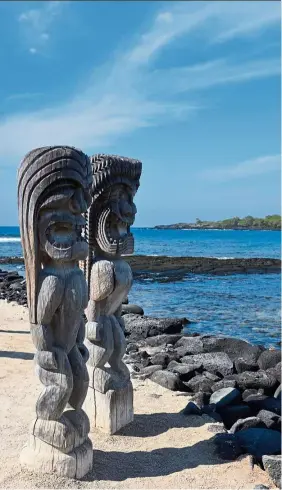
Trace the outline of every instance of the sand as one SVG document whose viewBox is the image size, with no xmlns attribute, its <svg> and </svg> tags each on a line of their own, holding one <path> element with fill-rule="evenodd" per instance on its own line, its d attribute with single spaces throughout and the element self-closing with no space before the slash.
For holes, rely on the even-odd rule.
<svg viewBox="0 0 282 490">
<path fill-rule="evenodd" d="M 256 466 L 252 470 L 249 457 L 245 456 L 234 462 L 227 462 L 220 459 L 214 454 L 214 446 L 211 440 L 214 434 L 208 430 L 210 419 L 196 416 L 185 417 L 178 412 L 186 406 L 188 398 L 173 393 L 148 380 L 142 381 L 133 380 L 135 417 L 134 422 L 114 436 L 109 436 L 97 431 L 90 434 L 93 444 L 93 471 L 81 481 L 69 480 L 50 475 L 39 475 L 22 471 L 19 464 L 19 455 L 28 435 L 29 425 L 34 417 L 35 402 L 40 392 L 40 384 L 34 373 L 33 358 L 34 350 L 29 333 L 28 314 L 27 309 L 11 303 L 0 301 L 0 397 L 1 402 L 0 425 L 0 488 L 77 488 L 180 489 L 253 489 L 256 484 L 263 484 L 273 488 L 267 474 Z"/>
</svg>

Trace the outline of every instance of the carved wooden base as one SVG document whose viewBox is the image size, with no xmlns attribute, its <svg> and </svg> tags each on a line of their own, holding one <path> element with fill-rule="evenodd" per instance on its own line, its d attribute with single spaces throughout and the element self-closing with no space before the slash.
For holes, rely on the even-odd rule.
<svg viewBox="0 0 282 490">
<path fill-rule="evenodd" d="M 84 477 L 92 468 L 93 453 L 92 442 L 88 439 L 81 445 L 68 453 L 65 453 L 46 443 L 34 436 L 30 436 L 30 441 L 23 449 L 20 456 L 20 462 L 22 467 L 31 471 L 41 473 L 51 473 L 55 472 L 58 475 L 64 477 L 80 479 Z"/>
<path fill-rule="evenodd" d="M 93 455 L 92 444 L 88 436 L 90 428 L 89 424 L 89 420 L 86 414 L 82 409 L 77 410 L 66 410 L 58 420 L 46 420 L 38 418 L 32 422 L 30 431 L 31 435 L 27 444 L 23 449 L 20 458 L 21 465 L 27 469 L 42 473 L 50 473 L 54 472 L 61 476 L 80 479 L 84 476 L 91 470 Z"/>
<path fill-rule="evenodd" d="M 128 424 L 133 421 L 134 416 L 133 405 L 133 389 L 131 381 L 125 387 L 119 390 L 109 390 L 104 394 L 90 387 L 89 387 L 84 406 L 84 409 L 88 415 L 91 429 L 97 428 L 106 433 L 113 434 Z"/>
</svg>

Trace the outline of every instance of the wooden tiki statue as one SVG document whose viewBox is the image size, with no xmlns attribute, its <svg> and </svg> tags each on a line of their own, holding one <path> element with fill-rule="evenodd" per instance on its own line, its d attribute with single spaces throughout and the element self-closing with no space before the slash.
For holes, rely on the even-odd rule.
<svg viewBox="0 0 282 490">
<path fill-rule="evenodd" d="M 99 154 L 91 158 L 93 178 L 92 193 L 92 204 L 88 211 L 87 228 L 87 234 L 89 246 L 89 256 L 85 266 L 89 292 L 89 300 L 87 312 L 86 337 L 86 345 L 89 351 L 88 371 L 90 380 L 88 393 L 86 399 L 85 409 L 89 416 L 91 425 L 98 428 L 111 435 L 133 420 L 133 390 L 129 370 L 123 361 L 126 345 L 124 334 L 124 325 L 121 315 L 122 302 L 127 296 L 132 284 L 132 273 L 130 267 L 121 256 L 132 254 L 134 247 L 134 240 L 130 228 L 135 219 L 136 209 L 133 200 L 138 187 L 142 166 L 140 161 L 122 157 Z"/>
<path fill-rule="evenodd" d="M 32 340 L 36 349 L 35 359 L 36 371 L 44 388 L 36 403 L 36 417 L 32 424 L 29 441 L 22 451 L 20 459 L 22 466 L 31 470 L 45 473 L 54 472 L 61 476 L 81 478 L 92 468 L 92 445 L 88 435 L 90 429 L 89 420 L 82 407 L 88 389 L 89 379 L 86 367 L 88 352 L 84 345 L 85 327 L 83 315 L 88 300 L 86 280 L 78 265 L 79 260 L 85 259 L 88 252 L 88 245 L 81 235 L 85 222 L 84 215 L 91 201 L 89 192 L 92 180 L 90 161 L 86 155 L 75 148 L 64 146 L 54 146 L 35 149 L 28 153 L 21 163 L 18 173 L 18 199 L 20 230 L 26 271 L 27 292 Z"/>
</svg>

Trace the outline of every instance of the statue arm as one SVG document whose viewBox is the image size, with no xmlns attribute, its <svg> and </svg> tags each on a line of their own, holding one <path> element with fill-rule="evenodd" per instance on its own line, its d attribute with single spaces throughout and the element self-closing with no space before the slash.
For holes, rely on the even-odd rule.
<svg viewBox="0 0 282 490">
<path fill-rule="evenodd" d="M 99 314 L 99 302 L 104 300 L 113 292 L 115 283 L 114 276 L 114 268 L 111 262 L 104 260 L 100 260 L 92 265 L 90 280 L 90 295 L 87 311 L 87 317 L 88 321 L 86 325 L 86 337 L 91 341 L 100 341 L 99 324 L 97 321 Z"/>
<path fill-rule="evenodd" d="M 64 289 L 63 281 L 58 278 L 59 277 L 49 275 L 43 278 L 40 287 L 37 302 L 37 324 L 32 324 L 31 329 L 32 339 L 37 351 L 36 358 L 37 363 L 42 367 L 46 369 L 56 369 L 57 365 L 55 357 L 55 351 L 53 333 L 50 324 L 53 317 L 62 300 Z"/>
<path fill-rule="evenodd" d="M 85 363 L 88 361 L 89 355 L 88 350 L 84 344 L 86 328 L 85 327 L 85 322 L 83 317 L 81 320 L 81 321 L 77 336 L 76 341 L 76 343 L 77 347 L 81 354 L 83 358 Z"/>
</svg>

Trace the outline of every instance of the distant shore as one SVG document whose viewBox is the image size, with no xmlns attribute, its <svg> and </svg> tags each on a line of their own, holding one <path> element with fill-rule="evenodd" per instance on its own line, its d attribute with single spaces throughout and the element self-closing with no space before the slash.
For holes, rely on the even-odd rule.
<svg viewBox="0 0 282 490">
<path fill-rule="evenodd" d="M 281 273 L 281 260 L 273 258 L 226 258 L 222 259 L 209 257 L 179 257 L 159 256 L 137 255 L 124 257 L 132 268 L 133 274 L 136 279 L 143 279 L 150 278 L 157 281 L 171 281 L 180 280 L 186 275 L 190 273 L 197 274 L 212 274 L 216 275 L 264 273 Z M 0 264 L 23 264 L 24 262 L 22 257 L 0 257 Z"/>
<path fill-rule="evenodd" d="M 200 230 L 237 230 L 256 231 L 254 230 L 263 231 L 281 231 L 281 215 L 270 215 L 263 218 L 255 218 L 251 216 L 247 216 L 244 218 L 240 218 L 236 217 L 218 221 L 210 221 L 197 219 L 195 223 L 178 223 L 167 225 L 158 225 L 153 228 L 156 229 L 184 229 L 189 230 L 193 229 Z"/>
</svg>

